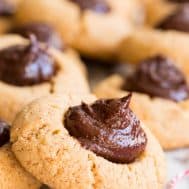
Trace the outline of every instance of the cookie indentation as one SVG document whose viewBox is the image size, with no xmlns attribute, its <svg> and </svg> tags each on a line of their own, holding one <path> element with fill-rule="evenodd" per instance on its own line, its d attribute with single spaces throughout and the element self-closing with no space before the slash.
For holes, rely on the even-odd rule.
<svg viewBox="0 0 189 189">
<path fill-rule="evenodd" d="M 140 126 L 140 122 L 133 112 L 130 110 L 129 106 L 131 98 L 131 94 L 125 97 L 120 99 L 98 100 L 94 103 L 92 105 L 88 105 L 82 102 L 82 105 L 69 108 L 65 120 L 65 125 L 71 135 L 78 139 L 82 146 L 87 149 L 92 151 L 98 155 L 103 157 L 108 160 L 117 163 L 131 163 L 144 152 L 147 142 L 147 138 L 145 133 Z"/>
<path fill-rule="evenodd" d="M 56 74 L 57 70 L 57 66 L 53 58 L 48 52 L 48 50 L 40 45 L 34 36 L 31 36 L 30 43 L 27 45 L 17 45 L 9 47 L 0 51 L 0 80 L 9 84 L 15 85 L 18 86 L 29 86 L 42 83 L 45 82 L 50 81 L 52 77 Z"/>
<path fill-rule="evenodd" d="M 152 97 L 159 97 L 169 99 L 175 101 L 181 101 L 187 99 L 189 96 L 189 88 L 187 84 L 186 80 L 182 72 L 173 64 L 172 60 L 162 56 L 156 56 L 151 58 L 147 59 L 140 63 L 133 74 L 127 78 L 126 79 L 126 83 L 124 84 L 123 89 L 144 93 L 149 95 Z"/>
<path fill-rule="evenodd" d="M 32 34 L 36 36 L 37 40 L 38 40 L 41 42 L 48 44 L 48 45 L 56 48 L 59 49 L 63 50 L 64 48 L 64 44 L 63 46 L 62 41 L 60 37 L 56 31 L 50 26 L 44 23 L 27 23 L 27 24 L 17 27 L 11 29 L 10 33 L 15 33 L 27 38 Z"/>
<path fill-rule="evenodd" d="M 110 7 L 106 1 L 107 0 L 69 0 L 71 1 L 78 4 L 81 9 L 81 10 L 85 10 L 87 9 L 100 13 L 106 13 L 110 11 Z"/>
</svg>

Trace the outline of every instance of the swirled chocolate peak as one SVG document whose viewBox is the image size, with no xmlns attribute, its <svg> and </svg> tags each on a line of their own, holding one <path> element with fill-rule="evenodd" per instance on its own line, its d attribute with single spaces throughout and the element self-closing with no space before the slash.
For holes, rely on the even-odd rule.
<svg viewBox="0 0 189 189">
<path fill-rule="evenodd" d="M 176 30 L 184 32 L 189 32 L 189 3 L 181 5 L 174 13 L 165 18 L 162 22 L 158 24 L 157 28 L 165 30 Z"/>
<path fill-rule="evenodd" d="M 36 36 L 37 40 L 40 40 L 38 41 L 43 42 L 58 49 L 63 49 L 63 46 L 62 41 L 60 37 L 56 31 L 50 26 L 44 23 L 27 23 L 27 24 L 13 28 L 12 29 L 10 32 L 11 33 L 15 33 L 27 38 L 32 34 Z"/>
<path fill-rule="evenodd" d="M 0 121 L 0 147 L 4 145 L 9 142 L 10 138 L 10 126 L 5 122 L 1 120 Z"/>
<path fill-rule="evenodd" d="M 81 10 L 85 10 L 87 9 L 100 13 L 106 13 L 110 11 L 110 6 L 109 6 L 107 1 L 105 0 L 69 0 L 71 1 L 78 4 L 81 9 Z"/>
<path fill-rule="evenodd" d="M 124 89 L 148 94 L 152 97 L 159 97 L 169 99 L 175 101 L 181 101 L 187 99 L 189 96 L 189 89 L 185 78 L 182 72 L 173 64 L 172 60 L 162 56 L 156 56 L 145 60 L 139 64 L 139 65 L 136 69 L 135 73 L 128 78 L 126 79 L 126 83 L 124 87 Z"/>
<path fill-rule="evenodd" d="M 29 86 L 42 83 L 51 80 L 51 78 L 55 75 L 57 68 L 57 67 L 54 60 L 51 55 L 47 52 L 48 50 L 43 47 L 39 44 L 34 36 L 32 36 L 28 45 L 18 45 L 12 46 L 2 50 L 0 50 L 0 80 L 9 84 L 15 85 L 18 86 Z"/>
<path fill-rule="evenodd" d="M 0 0 L 0 16 L 10 16 L 14 14 L 15 13 L 15 9 L 14 5 L 9 2 L 6 0 Z"/>
<path fill-rule="evenodd" d="M 101 100 L 97 100 L 94 104 L 90 105 L 83 103 L 79 106 L 69 108 L 65 120 L 65 126 L 69 132 L 71 136 L 75 137 L 81 144 L 85 148 L 92 151 L 98 155 L 103 157 L 108 160 L 117 163 L 131 163 L 144 152 L 147 142 L 147 138 L 145 133 L 141 127 L 140 122 L 135 115 L 130 109 L 129 106 L 131 98 L 131 95 L 119 99 Z"/>
</svg>

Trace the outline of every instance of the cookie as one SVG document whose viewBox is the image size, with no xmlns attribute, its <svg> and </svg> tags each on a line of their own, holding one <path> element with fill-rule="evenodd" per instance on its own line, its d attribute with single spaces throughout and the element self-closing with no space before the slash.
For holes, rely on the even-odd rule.
<svg viewBox="0 0 189 189">
<path fill-rule="evenodd" d="M 11 26 L 12 23 L 9 17 L 13 15 L 15 11 L 15 7 L 13 3 L 13 2 L 5 0 L 2 0 L 0 3 L 0 34 L 2 34 L 6 32 Z"/>
<path fill-rule="evenodd" d="M 65 93 L 69 92 L 76 93 L 89 93 L 88 84 L 86 78 L 86 73 L 84 68 L 77 54 L 71 50 L 67 49 L 62 53 L 56 50 L 48 48 L 42 45 L 38 42 L 34 36 L 31 36 L 30 42 L 18 36 L 11 35 L 7 35 L 0 38 L 0 59 L 1 63 L 0 70 L 0 97 L 0 117 L 9 123 L 11 123 L 14 118 L 16 113 L 21 110 L 24 105 L 28 103 L 34 99 L 48 94 L 57 93 Z"/>
<path fill-rule="evenodd" d="M 174 4 L 169 1 L 163 0 L 141 0 L 145 8 L 145 22 L 146 26 L 150 27 L 154 27 L 155 26 L 162 20 L 174 11 L 177 7 L 178 6 Z M 153 6 L 156 4 L 158 6 Z"/>
<path fill-rule="evenodd" d="M 77 95 L 56 95 L 39 99 L 27 106 L 17 117 L 12 128 L 12 133 L 11 138 L 12 144 L 12 149 L 18 159 L 24 167 L 38 179 L 46 184 L 50 187 L 60 189 L 91 188 L 102 189 L 100 188 L 115 189 L 119 188 L 130 189 L 139 188 L 150 189 L 152 185 L 157 189 L 162 188 L 165 180 L 165 165 L 163 153 L 157 141 L 149 131 L 138 119 L 129 107 L 131 95 L 125 97 L 121 99 L 103 100 L 97 100 L 96 102 L 94 97 L 89 95 L 80 97 Z M 29 155 L 34 153 L 33 158 Z"/>
<path fill-rule="evenodd" d="M 18 26 L 14 26 L 8 31 L 6 32 L 8 33 L 20 35 L 26 38 L 29 38 L 31 34 L 35 35 L 38 41 L 45 43 L 49 46 L 51 46 L 60 50 L 64 50 L 66 47 L 66 46 L 63 42 L 60 36 L 55 30 L 53 27 L 47 24 L 39 22 L 31 22 L 33 23 L 28 23 Z"/>
<path fill-rule="evenodd" d="M 146 58 L 158 55 L 162 55 L 172 59 L 177 66 L 188 76 L 189 74 L 189 68 L 188 64 L 189 60 L 188 50 L 189 36 L 187 33 L 175 31 L 171 30 L 172 31 L 165 31 L 150 29 L 141 29 L 140 31 L 136 31 L 132 33 L 132 35 L 123 41 L 120 46 L 119 51 L 119 55 L 120 60 L 125 61 L 127 61 L 131 63 L 138 63 Z"/>
<path fill-rule="evenodd" d="M 125 76 L 117 75 L 113 75 L 103 81 L 94 89 L 94 93 L 100 98 L 111 98 L 120 97 L 124 96 L 130 92 L 134 93 L 133 94 L 133 100 L 131 101 L 131 105 L 132 109 L 143 122 L 148 126 L 151 131 L 157 138 L 164 149 L 171 149 L 189 146 L 189 139 L 187 133 L 189 129 L 188 123 L 189 121 L 188 113 L 189 95 L 189 89 L 188 84 L 184 76 L 180 70 L 174 66 L 171 60 L 161 56 L 157 57 L 153 57 L 149 59 L 144 60 L 136 69 L 132 74 Z"/>
<path fill-rule="evenodd" d="M 120 41 L 132 31 L 132 25 L 140 25 L 143 21 L 144 14 L 142 4 L 137 0 L 128 1 L 122 0 L 113 1 L 115 0 L 95 0 L 91 1 L 83 0 L 56 0 L 52 2 L 51 0 L 41 0 L 37 1 L 29 0 L 22 2 L 19 10 L 16 15 L 15 20 L 15 24 L 21 24 L 31 22 L 44 22 L 52 25 L 61 35 L 65 42 L 69 44 L 73 47 L 80 51 L 83 55 L 88 56 L 102 58 L 107 58 L 114 57 L 115 51 Z"/>
<path fill-rule="evenodd" d="M 39 188 L 41 184 L 36 180 L 28 173 L 24 170 L 16 159 L 14 155 L 11 150 L 11 147 L 9 143 L 9 127 L 5 122 L 1 121 L 0 122 L 0 173 L 1 179 L 0 181 L 1 189 L 11 189 L 15 188 L 24 189 L 39 189 Z"/>
<path fill-rule="evenodd" d="M 166 17 L 157 24 L 156 28 L 163 30 L 174 30 L 184 32 L 189 32 L 189 21 L 188 17 L 189 11 L 189 3 L 185 3 L 180 5 Z"/>
</svg>

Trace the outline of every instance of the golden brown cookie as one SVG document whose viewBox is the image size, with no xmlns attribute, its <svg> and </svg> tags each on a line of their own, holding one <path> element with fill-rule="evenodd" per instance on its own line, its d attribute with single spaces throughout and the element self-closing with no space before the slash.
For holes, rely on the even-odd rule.
<svg viewBox="0 0 189 189">
<path fill-rule="evenodd" d="M 16 159 L 14 155 L 11 151 L 11 147 L 8 145 L 4 145 L 6 146 L 0 147 L 0 173 L 1 179 L 0 186 L 1 184 L 1 189 L 11 189 L 15 188 L 24 189 L 39 189 L 41 185 L 37 180 L 36 180 L 29 174 L 24 170 Z"/>
<path fill-rule="evenodd" d="M 155 26 L 162 20 L 174 11 L 177 7 L 177 6 L 169 1 L 163 0 L 142 0 L 140 1 L 144 4 L 146 17 L 146 25 L 151 27 L 154 26 Z"/>
<path fill-rule="evenodd" d="M 76 125 L 81 124 L 93 124 L 93 118 L 89 115 L 93 115 L 94 107 L 86 105 L 85 103 L 94 103 L 95 99 L 93 96 L 82 96 L 82 98 L 77 95 L 63 95 L 59 96 L 51 96 L 37 100 L 26 107 L 17 117 L 12 128 L 12 148 L 17 158 L 25 168 L 37 178 L 53 188 L 58 189 L 79 189 L 93 188 L 100 189 L 102 188 L 113 189 L 121 188 L 126 189 L 136 189 L 138 188 L 151 189 L 152 186 L 157 189 L 162 189 L 165 179 L 165 167 L 163 153 L 157 141 L 156 140 L 145 126 L 143 126 L 148 142 L 141 155 L 131 163 L 114 163 L 106 158 L 100 157 L 103 155 L 96 155 L 95 149 L 87 150 L 88 148 L 82 146 L 82 140 L 80 141 L 73 136 L 71 136 L 66 125 L 65 118 L 69 117 L 70 121 L 76 119 L 80 119 L 83 114 L 82 112 L 85 110 L 86 120 L 81 119 Z M 86 130 L 81 126 L 80 128 L 82 133 L 89 132 L 95 132 L 95 130 L 90 130 L 90 125 L 87 125 Z M 76 115 L 73 110 L 73 114 L 68 113 L 70 107 L 76 110 Z M 97 109 L 98 112 L 98 103 L 103 104 L 102 101 L 96 101 Z M 80 103 L 83 102 L 81 106 L 84 109 L 80 111 Z M 104 115 L 96 113 L 96 116 L 102 115 L 106 116 L 106 112 Z M 96 131 L 100 132 L 101 134 L 105 133 L 97 129 Z M 128 137 L 128 142 L 133 139 Z M 128 104 L 123 108 L 127 108 L 123 112 L 128 108 Z M 136 123 L 134 120 L 131 125 Z M 126 141 L 123 146 L 128 144 Z M 109 109 L 110 113 L 113 109 Z M 95 124 L 99 124 L 98 120 Z M 116 129 L 116 125 L 114 125 L 115 131 Z M 29 155 L 33 153 L 33 157 Z M 121 133 L 123 128 L 122 127 L 120 131 Z M 138 140 L 141 141 L 143 137 Z M 133 149 L 129 152 L 132 153 Z M 115 120 L 117 118 L 113 116 Z"/>
<path fill-rule="evenodd" d="M 66 49 L 63 53 L 53 49 L 48 49 L 40 44 L 34 40 L 34 42 L 38 44 L 33 44 L 22 38 L 18 36 L 11 35 L 7 35 L 0 38 L 0 48 L 1 70 L 0 93 L 0 117 L 6 121 L 10 123 L 14 118 L 16 113 L 21 110 L 23 106 L 34 99 L 48 94 L 57 93 L 65 93 L 69 92 L 76 93 L 88 93 L 89 90 L 88 87 L 85 70 L 77 54 L 70 49 Z M 12 64 L 13 60 L 15 65 L 13 69 Z"/>
<path fill-rule="evenodd" d="M 131 104 L 132 109 L 137 115 L 149 128 L 152 132 L 158 139 L 160 143 L 164 149 L 172 149 L 180 147 L 185 147 L 189 145 L 189 140 L 187 132 L 189 129 L 188 123 L 189 121 L 189 117 L 188 115 L 189 111 L 188 106 L 189 108 L 189 100 L 185 100 L 177 103 L 172 101 L 161 98 L 156 97 L 151 99 L 150 96 L 142 93 L 133 92 L 133 98 Z M 95 94 L 100 98 L 112 98 L 125 96 L 129 92 L 122 89 L 125 82 L 124 78 L 118 75 L 113 75 L 100 83 L 94 90 Z"/>
<path fill-rule="evenodd" d="M 188 77 L 189 73 L 189 56 L 188 52 L 189 36 L 187 33 L 175 31 L 164 31 L 149 29 L 141 29 L 141 30 L 133 32 L 132 35 L 123 41 L 120 46 L 119 54 L 119 58 L 124 61 L 126 60 L 130 62 L 131 63 L 138 63 L 142 60 L 146 59 L 146 58 L 158 55 L 163 55 L 174 60 L 174 62 Z"/>
<path fill-rule="evenodd" d="M 42 43 L 44 43 L 51 47 L 55 48 L 59 50 L 65 50 L 67 45 L 63 42 L 60 35 L 55 30 L 51 25 L 44 23 L 34 22 L 30 22 L 32 23 L 28 23 L 18 26 L 13 26 L 9 29 L 7 33 L 11 34 L 15 34 L 20 35 L 25 38 L 30 38 L 30 35 L 35 35 L 38 41 L 39 41 Z"/>
<path fill-rule="evenodd" d="M 21 0 L 1 0 L 0 3 L 0 34 L 2 34 L 9 30 L 10 26 L 11 28 L 12 22 L 12 18 Z"/>
<path fill-rule="evenodd" d="M 69 44 L 81 52 L 82 54 L 94 57 L 106 58 L 109 57 L 114 57 L 115 51 L 120 41 L 126 36 L 130 33 L 133 24 L 139 25 L 143 22 L 144 14 L 140 1 L 136 0 L 128 1 L 130 0 L 121 0 L 113 1 L 115 0 L 99 1 L 77 1 L 81 3 L 80 6 L 72 0 L 54 0 L 53 2 L 50 0 L 41 0 L 35 1 L 31 0 L 27 0 L 22 2 L 19 10 L 16 15 L 15 22 L 17 24 L 21 24 L 31 22 L 43 22 L 51 24 L 61 35 L 64 40 Z"/>
<path fill-rule="evenodd" d="M 24 170 L 16 159 L 14 155 L 11 150 L 11 147 L 9 143 L 10 135 L 10 126 L 5 122 L 0 120 L 0 178 L 1 176 L 0 184 L 2 189 L 11 189 L 15 188 L 24 189 L 39 189 L 39 188 L 41 184 L 36 180 L 28 173 Z"/>
</svg>

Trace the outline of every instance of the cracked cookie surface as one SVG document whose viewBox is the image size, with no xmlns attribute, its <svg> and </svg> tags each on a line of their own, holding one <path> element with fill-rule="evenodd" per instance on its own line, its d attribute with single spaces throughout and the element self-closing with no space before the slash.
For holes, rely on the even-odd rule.
<svg viewBox="0 0 189 189">
<path fill-rule="evenodd" d="M 100 189 L 104 188 L 109 189 L 115 189 L 119 188 L 130 189 L 135 189 L 139 188 L 144 189 L 151 189 L 152 184 L 155 189 L 162 189 L 165 179 L 165 165 L 163 153 L 158 143 L 146 127 L 142 125 L 148 139 L 146 149 L 143 154 L 136 159 L 133 163 L 127 164 L 119 164 L 111 162 L 82 147 L 78 141 L 69 134 L 63 123 L 64 118 L 69 107 L 80 105 L 82 101 L 86 103 L 93 103 L 96 99 L 92 96 L 87 95 L 81 97 L 73 95 L 64 95 L 58 96 L 56 95 L 37 100 L 26 107 L 18 116 L 12 128 L 12 133 L 11 140 L 13 144 L 12 149 L 20 163 L 32 174 L 41 181 L 53 188 L 58 189 Z M 31 158 L 30 153 L 38 155 Z"/>
</svg>

